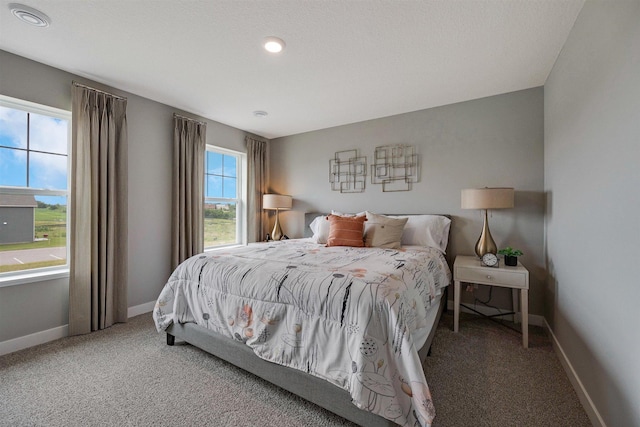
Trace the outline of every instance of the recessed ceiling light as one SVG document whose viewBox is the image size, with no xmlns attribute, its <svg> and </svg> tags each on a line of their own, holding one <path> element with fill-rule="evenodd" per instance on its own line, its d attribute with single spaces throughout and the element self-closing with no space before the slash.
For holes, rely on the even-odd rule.
<svg viewBox="0 0 640 427">
<path fill-rule="evenodd" d="M 270 36 L 271 37 L 266 37 L 263 42 L 263 45 L 265 49 L 269 52 L 273 53 L 277 53 L 281 52 L 284 48 L 285 46 L 285 42 L 281 39 L 276 37 Z"/>
<path fill-rule="evenodd" d="M 20 4 L 12 3 L 8 5 L 13 15 L 22 21 L 28 24 L 39 27 L 48 27 L 50 24 L 50 20 L 48 16 L 41 12 L 37 10 L 27 6 Z"/>
<path fill-rule="evenodd" d="M 257 110 L 258 111 L 254 111 L 253 114 L 254 116 L 262 118 L 263 117 L 265 117 L 269 114 L 265 111 Z"/>
</svg>

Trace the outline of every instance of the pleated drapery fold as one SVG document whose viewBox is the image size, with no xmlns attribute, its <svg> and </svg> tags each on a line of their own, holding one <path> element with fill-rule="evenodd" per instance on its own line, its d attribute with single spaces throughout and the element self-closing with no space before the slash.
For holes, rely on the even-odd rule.
<svg viewBox="0 0 640 427">
<path fill-rule="evenodd" d="M 267 142 L 247 135 L 245 139 L 247 150 L 247 168 L 248 190 L 247 211 L 248 225 L 247 230 L 249 242 L 258 242 L 264 240 L 266 236 L 266 229 L 267 217 L 262 205 L 263 201 L 263 196 L 266 191 L 266 177 L 267 173 L 266 156 Z"/>
<path fill-rule="evenodd" d="M 172 181 L 172 268 L 175 269 L 183 260 L 204 251 L 204 159 L 206 148 L 206 123 L 174 115 L 174 141 Z"/>
<path fill-rule="evenodd" d="M 72 150 L 70 212 L 70 274 L 69 297 L 69 335 L 84 334 L 111 326 L 115 323 L 127 321 L 128 307 L 127 286 L 128 264 L 128 212 L 127 208 L 128 188 L 128 143 L 126 110 L 127 100 L 113 95 L 74 83 L 72 87 Z"/>
</svg>

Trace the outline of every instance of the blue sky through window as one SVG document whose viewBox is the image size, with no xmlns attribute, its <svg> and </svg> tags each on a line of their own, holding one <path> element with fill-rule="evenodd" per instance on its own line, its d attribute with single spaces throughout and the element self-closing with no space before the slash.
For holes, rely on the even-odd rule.
<svg viewBox="0 0 640 427">
<path fill-rule="evenodd" d="M 67 179 L 68 121 L 63 119 L 0 106 L 0 186 L 27 187 L 27 173 L 29 187 L 56 190 L 67 190 Z M 31 151 L 27 154 L 26 148 L 30 150 L 42 151 L 43 153 Z M 66 197 L 60 197 L 61 202 L 66 203 Z"/>
<path fill-rule="evenodd" d="M 207 151 L 207 173 L 209 174 L 222 175 L 222 164 L 223 164 L 222 160 L 223 154 Z"/>
<path fill-rule="evenodd" d="M 30 162 L 31 166 L 29 172 L 29 181 L 30 187 L 37 188 L 63 190 L 67 190 L 67 157 L 59 155 L 33 152 L 30 155 Z"/>
<path fill-rule="evenodd" d="M 0 147 L 0 185 L 25 187 L 27 183 L 27 173 L 26 152 Z"/>
<path fill-rule="evenodd" d="M 68 128 L 68 121 L 57 118 L 31 113 L 30 113 L 30 128 L 29 149 L 34 150 L 66 155 L 68 151 L 68 140 L 67 136 Z"/>
<path fill-rule="evenodd" d="M 27 112 L 0 106 L 0 145 L 4 146 L 22 148 L 27 148 Z"/>
<path fill-rule="evenodd" d="M 206 197 L 217 198 L 222 198 L 222 178 L 218 176 L 212 175 L 207 175 L 207 186 Z"/>
<path fill-rule="evenodd" d="M 207 151 L 206 161 L 205 186 L 205 197 L 212 198 L 237 198 L 237 159 L 235 156 L 209 151 Z"/>
<path fill-rule="evenodd" d="M 236 177 L 236 164 L 237 162 L 235 157 L 227 155 L 223 155 L 224 165 L 224 175 L 228 177 Z"/>
<path fill-rule="evenodd" d="M 224 178 L 223 181 L 223 193 L 225 198 L 236 198 L 236 190 L 237 186 L 235 178 Z"/>
</svg>

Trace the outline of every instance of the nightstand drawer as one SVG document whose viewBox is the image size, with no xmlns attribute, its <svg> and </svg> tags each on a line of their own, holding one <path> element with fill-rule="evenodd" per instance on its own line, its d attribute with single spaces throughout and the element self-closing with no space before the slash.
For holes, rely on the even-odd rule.
<svg viewBox="0 0 640 427">
<path fill-rule="evenodd" d="M 518 272 L 510 272 L 496 269 L 494 272 L 491 268 L 485 268 L 481 269 L 477 268 L 469 268 L 457 267 L 455 270 L 455 279 L 461 281 L 473 283 L 490 284 L 494 284 L 518 288 L 527 288 L 527 279 L 526 275 Z"/>
</svg>

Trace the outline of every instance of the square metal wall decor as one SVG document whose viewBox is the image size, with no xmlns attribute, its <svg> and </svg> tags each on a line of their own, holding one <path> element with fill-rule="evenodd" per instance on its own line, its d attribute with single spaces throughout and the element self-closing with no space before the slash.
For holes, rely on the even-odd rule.
<svg viewBox="0 0 640 427">
<path fill-rule="evenodd" d="M 375 148 L 373 165 L 371 165 L 371 184 L 382 184 L 382 192 L 409 191 L 412 189 L 412 183 L 419 182 L 420 176 L 419 157 L 415 150 L 414 146 L 400 144 L 398 145 L 379 146 Z"/>
<path fill-rule="evenodd" d="M 366 187 L 367 163 L 366 157 L 359 156 L 357 150 L 348 150 L 336 152 L 334 158 L 329 160 L 329 180 L 332 191 L 339 191 L 342 193 L 355 193 L 364 192 Z"/>
</svg>

